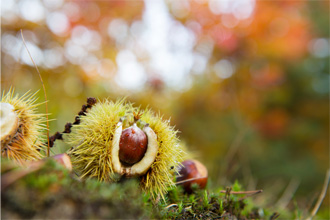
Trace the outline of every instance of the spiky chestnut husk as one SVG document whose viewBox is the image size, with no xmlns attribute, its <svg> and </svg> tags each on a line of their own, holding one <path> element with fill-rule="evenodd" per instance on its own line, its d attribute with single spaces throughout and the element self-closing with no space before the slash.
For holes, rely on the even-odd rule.
<svg viewBox="0 0 330 220">
<path fill-rule="evenodd" d="M 36 107 L 42 103 L 36 103 L 37 100 L 36 93 L 32 94 L 28 92 L 21 96 L 20 98 L 18 94 L 14 95 L 14 90 L 10 89 L 7 93 L 3 92 L 1 99 L 1 130 L 6 130 L 5 134 L 1 134 L 1 156 L 8 158 L 22 165 L 27 161 L 33 161 L 38 160 L 45 156 L 40 153 L 45 151 L 45 147 L 43 143 L 45 139 L 44 134 L 46 121 L 43 114 L 38 114 Z M 11 113 L 7 111 L 11 109 Z M 8 127 L 14 128 L 12 130 Z"/>
<path fill-rule="evenodd" d="M 130 103 L 126 103 L 122 100 L 114 102 L 107 100 L 103 102 L 99 102 L 95 105 L 84 115 L 80 117 L 80 125 L 72 125 L 71 133 L 63 135 L 64 141 L 73 147 L 69 152 L 75 172 L 79 174 L 82 178 L 88 177 L 89 178 L 95 177 L 102 181 L 109 181 L 111 182 L 118 181 L 118 175 L 115 171 L 113 160 L 117 158 L 111 157 L 115 138 L 119 145 L 120 136 L 123 130 L 117 130 L 121 125 L 123 129 L 130 126 L 127 122 L 133 122 L 133 112 L 139 112 L 139 109 L 133 107 Z M 151 110 L 145 110 L 141 116 L 139 122 L 147 123 L 145 132 L 156 134 L 155 144 L 158 146 L 155 158 L 145 173 L 139 175 L 140 180 L 140 184 L 143 190 L 155 196 L 159 195 L 164 198 L 164 195 L 168 189 L 175 186 L 174 181 L 174 177 L 182 157 L 183 151 L 178 143 L 177 132 L 169 125 L 169 121 L 163 120 L 160 116 L 156 116 Z M 139 125 L 140 129 L 144 125 Z"/>
</svg>

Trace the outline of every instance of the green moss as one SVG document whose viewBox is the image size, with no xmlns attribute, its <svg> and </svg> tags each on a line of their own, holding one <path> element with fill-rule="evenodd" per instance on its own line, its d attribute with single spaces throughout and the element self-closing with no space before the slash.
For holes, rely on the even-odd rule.
<svg viewBox="0 0 330 220">
<path fill-rule="evenodd" d="M 165 199 L 154 200 L 149 194 L 144 192 L 139 186 L 139 181 L 135 179 L 126 179 L 120 182 L 116 183 L 101 182 L 96 179 L 91 179 L 81 180 L 74 174 L 69 172 L 60 165 L 50 159 L 42 168 L 19 179 L 11 185 L 2 191 L 1 203 L 2 213 L 2 219 L 76 219 L 188 219 L 230 219 L 234 218 L 241 219 L 269 219 L 273 214 L 273 212 L 255 205 L 252 198 L 242 199 L 242 196 L 225 193 L 221 193 L 220 188 L 213 190 L 201 190 L 194 187 L 194 194 L 186 194 L 181 186 L 172 189 L 165 195 Z M 6 172 L 2 174 L 3 180 L 7 178 L 6 174 L 14 173 L 24 169 L 9 165 L 10 161 L 2 160 L 2 167 L 7 167 Z M 232 187 L 238 187 L 239 183 L 237 181 Z M 294 217 L 293 213 L 285 216 Z M 241 186 L 238 189 L 243 190 Z"/>
<path fill-rule="evenodd" d="M 168 199 L 166 204 L 159 204 L 163 205 L 161 215 L 165 219 L 230 219 L 234 218 L 243 219 L 261 219 L 268 218 L 274 213 L 270 212 L 267 212 L 253 204 L 252 198 L 242 199 L 242 195 L 225 194 L 220 192 L 221 188 L 212 191 L 195 189 L 193 194 L 184 194 L 181 186 L 170 191 L 168 195 Z M 243 189 L 237 181 L 232 187 L 239 191 Z M 169 207 L 168 204 L 176 204 Z M 259 215 L 263 213 L 263 216 Z"/>
<path fill-rule="evenodd" d="M 61 167 L 50 160 L 44 167 L 18 180 L 3 191 L 1 199 L 2 219 L 28 219 L 32 218 L 39 219 L 98 219 L 129 218 L 134 219 L 139 218 L 144 219 L 151 215 L 150 206 L 145 202 L 142 191 L 140 191 L 136 180 L 129 180 L 122 183 L 112 184 L 104 182 L 100 182 L 95 179 L 89 179 L 85 181 L 81 181 Z M 14 170 L 23 170 L 22 167 Z"/>
</svg>

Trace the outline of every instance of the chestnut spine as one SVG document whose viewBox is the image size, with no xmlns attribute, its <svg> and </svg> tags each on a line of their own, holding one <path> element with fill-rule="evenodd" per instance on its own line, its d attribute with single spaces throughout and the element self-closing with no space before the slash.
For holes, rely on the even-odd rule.
<svg viewBox="0 0 330 220">
<path fill-rule="evenodd" d="M 42 103 L 37 103 L 36 93 L 32 94 L 28 92 L 19 97 L 19 94 L 14 95 L 14 90 L 10 89 L 7 93 L 3 92 L 1 99 L 1 156 L 11 159 L 17 163 L 23 165 L 27 161 L 39 160 L 45 156 L 39 152 L 41 151 L 45 151 L 45 147 L 42 143 L 44 136 L 43 134 L 45 130 L 44 124 L 46 121 L 43 114 L 36 113 L 36 107 Z"/>
<path fill-rule="evenodd" d="M 168 120 L 164 120 L 159 115 L 155 115 L 149 108 L 140 113 L 140 109 L 133 107 L 130 103 L 120 99 L 116 102 L 106 100 L 97 102 L 86 114 L 81 116 L 79 125 L 72 124 L 71 133 L 63 133 L 63 141 L 72 146 L 69 152 L 75 172 L 82 178 L 96 178 L 101 181 L 115 182 L 125 177 L 139 177 L 140 185 L 143 190 L 155 198 L 159 196 L 165 200 L 165 194 L 170 187 L 175 187 L 174 176 L 177 171 L 183 156 L 184 152 L 177 137 L 177 131 L 170 125 Z M 119 157 L 120 143 L 120 138 L 124 129 L 135 123 L 145 133 L 148 139 L 147 149 L 142 159 L 131 166 L 121 162 Z"/>
</svg>

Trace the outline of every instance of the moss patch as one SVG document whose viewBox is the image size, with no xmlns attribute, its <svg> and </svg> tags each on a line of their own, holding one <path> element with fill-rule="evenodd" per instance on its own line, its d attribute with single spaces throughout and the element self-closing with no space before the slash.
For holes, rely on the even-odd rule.
<svg viewBox="0 0 330 220">
<path fill-rule="evenodd" d="M 279 215 L 265 209 L 255 206 L 251 198 L 244 198 L 244 195 L 232 195 L 229 190 L 241 191 L 241 187 L 237 181 L 231 188 L 227 188 L 227 193 L 223 193 L 221 188 L 214 190 L 199 190 L 195 185 L 193 194 L 185 194 L 180 186 L 170 190 L 166 195 L 165 200 L 159 198 L 154 200 L 151 195 L 144 192 L 139 185 L 139 181 L 135 179 L 126 179 L 121 182 L 113 183 L 101 182 L 95 179 L 89 179 L 82 181 L 77 178 L 75 174 L 70 173 L 54 161 L 49 160 L 43 167 L 17 180 L 6 188 L 1 191 L 1 206 L 2 210 L 1 215 L 2 219 L 122 219 L 275 219 Z M 2 159 L 2 181 L 6 180 L 10 174 L 16 173 L 25 169 L 14 166 L 11 162 Z"/>
</svg>

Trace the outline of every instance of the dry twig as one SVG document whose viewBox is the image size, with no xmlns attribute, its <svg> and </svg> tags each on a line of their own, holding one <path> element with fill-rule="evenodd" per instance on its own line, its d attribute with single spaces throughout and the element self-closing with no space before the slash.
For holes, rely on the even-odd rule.
<svg viewBox="0 0 330 220">
<path fill-rule="evenodd" d="M 177 207 L 179 205 L 175 204 L 171 204 L 165 207 L 165 209 L 167 209 L 171 207 Z"/>
<path fill-rule="evenodd" d="M 255 190 L 251 191 L 230 191 L 230 194 L 253 194 L 251 195 L 257 194 L 263 192 L 263 190 Z M 220 193 L 227 193 L 227 190 L 221 190 Z"/>
<path fill-rule="evenodd" d="M 221 190 L 220 193 L 225 193 L 230 195 L 231 194 L 241 195 L 242 194 L 247 194 L 247 195 L 239 199 L 239 201 L 241 201 L 247 198 L 248 197 L 253 196 L 255 195 L 263 192 L 263 190 L 259 190 L 247 191 L 233 191 L 226 189 L 228 190 Z"/>
</svg>

